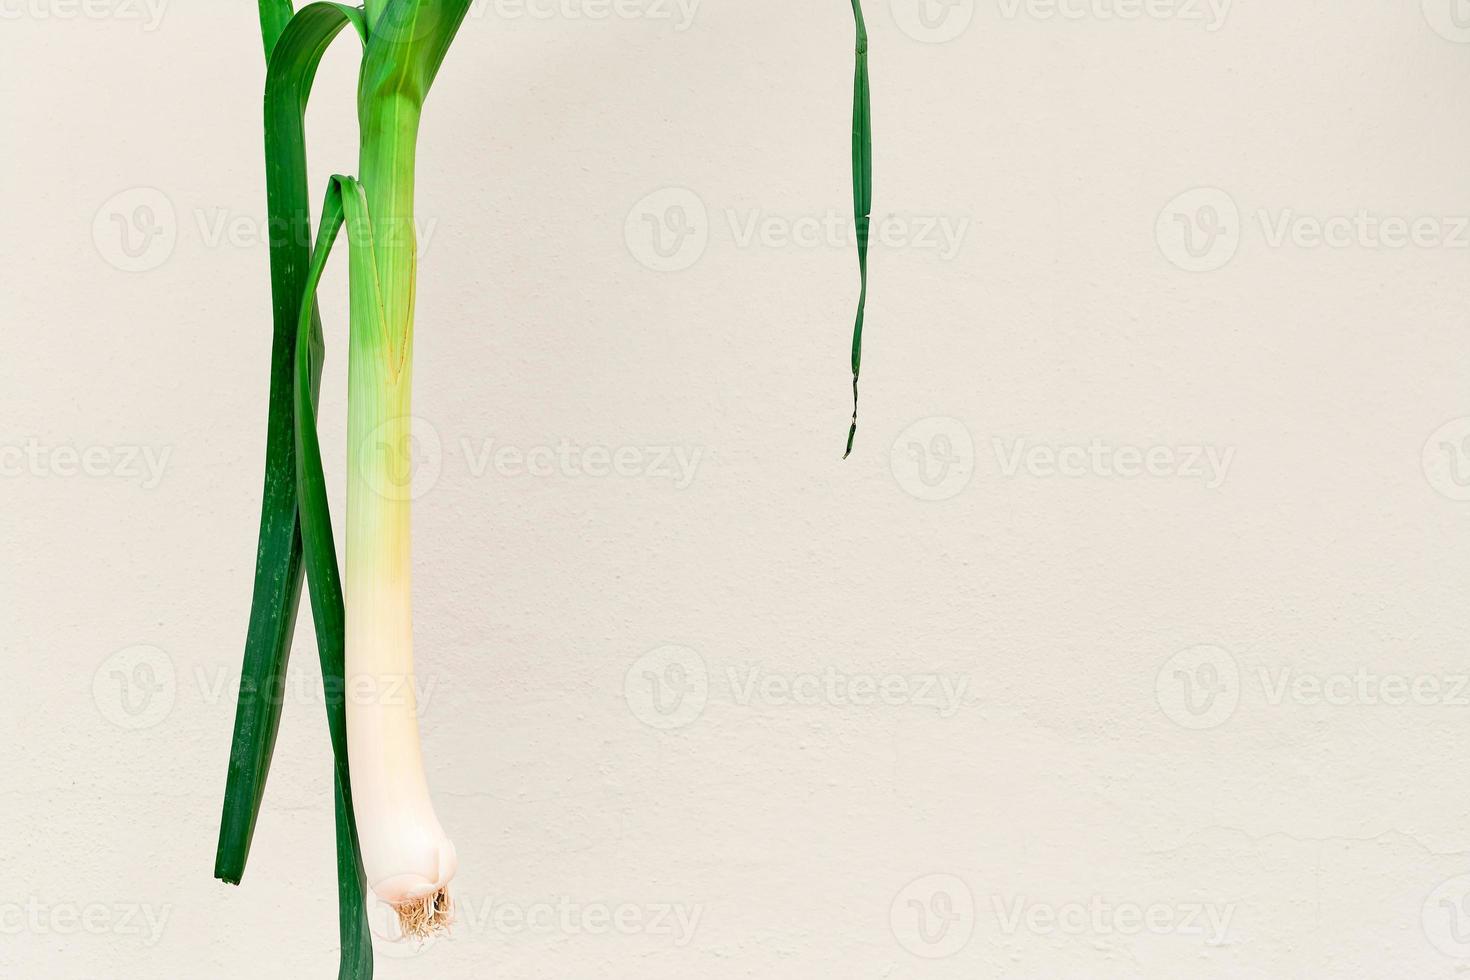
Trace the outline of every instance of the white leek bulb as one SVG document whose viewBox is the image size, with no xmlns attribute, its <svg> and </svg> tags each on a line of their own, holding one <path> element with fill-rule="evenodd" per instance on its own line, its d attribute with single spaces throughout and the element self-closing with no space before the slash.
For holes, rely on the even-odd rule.
<svg viewBox="0 0 1470 980">
<path fill-rule="evenodd" d="M 456 853 L 433 809 L 421 756 L 414 678 L 411 584 L 410 512 L 414 445 L 410 414 L 412 311 L 404 302 L 362 303 L 356 295 L 370 271 L 353 268 L 354 295 L 349 377 L 349 463 L 345 601 L 345 667 L 348 750 L 353 804 L 367 883 L 377 897 L 396 909 L 405 936 L 423 937 L 446 928 L 453 914 L 447 887 L 456 870 Z M 408 323 L 397 330 L 386 330 L 378 312 L 387 308 L 389 322 Z M 412 254 L 400 254 L 412 283 Z"/>
</svg>

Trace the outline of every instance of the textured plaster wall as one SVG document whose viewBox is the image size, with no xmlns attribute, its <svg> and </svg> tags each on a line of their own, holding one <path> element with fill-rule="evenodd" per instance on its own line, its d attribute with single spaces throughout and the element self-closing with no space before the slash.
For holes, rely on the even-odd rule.
<svg viewBox="0 0 1470 980">
<path fill-rule="evenodd" d="M 461 853 L 459 932 L 421 951 L 380 945 L 381 978 L 1079 978 L 1454 977 L 1470 965 L 1470 111 L 1470 30 L 1449 1 L 870 0 L 878 184 L 863 428 L 846 464 L 846 345 L 855 292 L 847 145 L 852 27 L 845 1 L 478 2 L 433 94 L 422 139 L 415 596 L 425 752 L 437 806 Z M 269 335 L 257 26 L 250 2 L 0 0 L 4 353 L 0 360 L 0 639 L 9 690 L 0 730 L 0 975 L 31 980 L 329 977 L 336 967 L 329 757 L 309 619 L 302 615 L 276 763 L 243 888 L 210 878 L 260 506 Z M 355 167 L 354 53 L 345 42 L 327 58 L 311 113 L 313 187 Z M 343 505 L 345 264 L 335 262 L 323 298 L 331 354 L 322 417 L 330 481 Z"/>
</svg>

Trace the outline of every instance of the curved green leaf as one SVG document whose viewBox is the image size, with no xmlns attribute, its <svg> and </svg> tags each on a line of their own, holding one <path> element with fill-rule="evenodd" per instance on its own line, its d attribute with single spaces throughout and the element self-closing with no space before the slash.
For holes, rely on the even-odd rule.
<svg viewBox="0 0 1470 980">
<path fill-rule="evenodd" d="M 366 26 L 360 10 L 340 4 L 321 2 L 308 5 L 294 16 L 274 45 L 265 88 L 265 131 L 274 327 L 264 488 L 251 613 L 247 636 L 214 875 L 238 885 L 245 867 L 279 727 L 285 674 L 299 601 L 303 570 L 297 504 L 292 399 L 292 364 L 309 254 L 310 214 L 307 185 L 304 110 L 321 57 L 335 37 L 350 23 L 365 38 Z M 312 330 L 321 330 L 312 301 Z"/>
</svg>

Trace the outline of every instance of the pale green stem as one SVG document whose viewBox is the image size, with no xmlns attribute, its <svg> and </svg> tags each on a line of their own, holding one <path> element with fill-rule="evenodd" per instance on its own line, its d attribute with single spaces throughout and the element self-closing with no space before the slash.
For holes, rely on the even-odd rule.
<svg viewBox="0 0 1470 980">
<path fill-rule="evenodd" d="M 404 365 L 411 360 L 417 264 L 417 249 L 414 209 L 416 152 L 421 112 L 420 103 L 410 95 L 396 94 L 375 97 L 372 110 L 361 114 L 362 136 L 359 177 L 365 193 L 373 229 L 373 244 L 391 353 Z"/>
<path fill-rule="evenodd" d="M 359 827 L 369 885 L 384 899 L 399 905 L 407 929 L 415 916 L 438 914 L 432 897 L 454 873 L 454 852 L 435 816 L 422 766 L 413 679 L 411 512 L 416 447 L 412 419 L 412 350 L 417 250 L 414 223 L 415 154 L 421 103 L 415 98 L 392 90 L 374 95 L 362 114 L 361 183 L 371 230 L 372 258 L 359 271 L 369 281 L 354 289 L 349 361 L 348 500 L 345 591 L 349 745 L 354 797 L 363 804 Z M 352 697 L 352 684 L 368 684 L 369 698 Z"/>
</svg>

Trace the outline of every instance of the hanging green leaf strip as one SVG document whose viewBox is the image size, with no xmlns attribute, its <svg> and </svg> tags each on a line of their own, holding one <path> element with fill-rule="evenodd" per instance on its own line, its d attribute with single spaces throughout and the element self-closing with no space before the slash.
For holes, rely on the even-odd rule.
<svg viewBox="0 0 1470 980">
<path fill-rule="evenodd" d="M 261 31 L 267 63 L 268 65 L 274 47 L 293 15 L 292 0 L 259 0 Z"/>
<path fill-rule="evenodd" d="M 851 360 L 854 410 L 843 458 L 851 455 L 857 430 L 858 388 L 861 365 L 862 342 L 868 285 L 868 255 L 872 202 L 872 147 L 870 85 L 868 63 L 868 36 L 860 0 L 851 0 L 856 24 L 856 55 L 854 85 L 852 139 L 852 163 L 855 217 L 861 286 L 853 333 Z"/>
<path fill-rule="evenodd" d="M 363 36 L 366 29 L 361 10 L 334 3 L 312 3 L 298 12 L 280 34 L 267 69 L 265 126 L 274 334 L 272 348 L 265 478 L 253 593 L 214 875 L 237 885 L 245 869 L 279 727 L 286 668 L 299 604 L 303 570 L 296 492 L 292 376 L 296 333 L 309 255 L 310 210 L 307 185 L 304 110 L 321 57 L 335 37 L 350 24 Z"/>
<path fill-rule="evenodd" d="M 356 827 L 350 800 L 350 789 L 337 777 L 334 781 L 334 799 L 338 877 L 339 925 L 340 946 L 338 980 L 372 980 L 374 973 L 372 938 L 367 912 L 367 892 Z"/>
<path fill-rule="evenodd" d="M 316 423 L 318 393 L 324 358 L 324 344 L 319 322 L 312 318 L 313 299 L 344 218 L 339 179 L 334 177 L 327 194 L 301 304 L 295 359 L 294 396 L 298 499 L 300 503 L 303 550 L 324 686 L 327 716 L 334 760 L 334 788 L 337 847 L 340 942 L 339 980 L 371 980 L 373 963 L 370 927 L 366 915 L 367 892 L 351 795 L 345 698 L 345 611 Z"/>
</svg>

